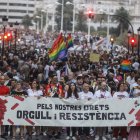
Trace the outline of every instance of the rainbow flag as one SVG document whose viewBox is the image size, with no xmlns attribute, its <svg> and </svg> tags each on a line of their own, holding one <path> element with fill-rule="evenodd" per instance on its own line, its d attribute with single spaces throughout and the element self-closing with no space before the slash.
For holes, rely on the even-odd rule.
<svg viewBox="0 0 140 140">
<path fill-rule="evenodd" d="M 60 51 L 59 51 L 57 59 L 62 60 L 67 56 L 67 51 L 68 49 L 66 47 L 66 42 L 64 40 L 60 47 Z"/>
<path fill-rule="evenodd" d="M 123 60 L 121 63 L 121 69 L 126 71 L 130 71 L 131 69 L 131 61 L 129 60 Z"/>
<path fill-rule="evenodd" d="M 68 48 L 73 47 L 73 41 L 71 35 L 72 34 L 68 34 L 67 41 L 67 48 L 70 49 Z"/>
<path fill-rule="evenodd" d="M 49 52 L 49 57 L 51 61 L 56 60 L 57 60 L 62 51 L 66 49 L 66 42 L 65 42 L 63 37 L 61 33 L 55 41 L 52 47 Z"/>
<path fill-rule="evenodd" d="M 54 42 L 51 48 L 48 53 L 49 55 L 50 60 L 52 61 L 56 59 L 58 54 L 57 53 L 59 47 L 63 40 L 63 37 L 61 33 L 56 40 Z"/>
</svg>

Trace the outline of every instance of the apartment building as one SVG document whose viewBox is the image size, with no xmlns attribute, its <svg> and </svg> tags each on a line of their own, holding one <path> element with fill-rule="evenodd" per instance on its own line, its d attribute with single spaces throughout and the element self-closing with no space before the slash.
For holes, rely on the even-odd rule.
<svg viewBox="0 0 140 140">
<path fill-rule="evenodd" d="M 24 16 L 28 14 L 29 16 L 33 16 L 34 13 L 36 9 L 35 6 L 38 1 L 43 1 L 41 0 L 0 0 L 0 25 L 2 22 L 2 18 L 5 14 L 8 18 L 8 21 L 11 23 L 13 23 L 17 21 L 18 21 L 20 24 Z"/>
</svg>

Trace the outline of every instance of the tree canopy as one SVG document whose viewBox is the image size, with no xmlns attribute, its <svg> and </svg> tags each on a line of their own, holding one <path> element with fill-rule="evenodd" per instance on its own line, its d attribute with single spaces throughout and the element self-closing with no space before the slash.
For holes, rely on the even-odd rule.
<svg viewBox="0 0 140 140">
<path fill-rule="evenodd" d="M 73 0 L 64 0 L 64 7 L 63 18 L 64 16 L 63 21 L 63 30 L 66 31 L 71 31 L 72 29 L 72 21 L 73 17 L 72 19 L 73 13 L 73 5 L 71 4 L 67 5 L 69 4 L 65 4 L 68 2 L 73 3 Z M 60 3 L 56 8 L 56 15 L 55 20 L 57 24 L 57 29 L 60 30 L 61 26 L 61 18 L 62 14 L 61 16 L 62 5 L 60 4 L 62 4 L 62 0 L 58 0 L 58 3 Z"/>
<path fill-rule="evenodd" d="M 129 25 L 128 21 L 132 20 L 131 19 L 131 18 L 127 10 L 122 7 L 120 9 L 116 10 L 115 14 L 112 19 L 117 21 L 119 23 L 118 27 L 119 33 L 119 35 L 121 35 L 126 31 L 124 30 L 128 30 Z"/>
<path fill-rule="evenodd" d="M 29 15 L 25 15 L 22 20 L 22 23 L 25 28 L 29 28 L 29 26 L 32 26 L 32 19 Z"/>
<path fill-rule="evenodd" d="M 86 25 L 87 19 L 86 14 L 85 16 L 83 11 L 79 11 L 77 18 L 77 22 L 76 29 L 78 31 L 87 31 L 87 23 Z"/>
</svg>

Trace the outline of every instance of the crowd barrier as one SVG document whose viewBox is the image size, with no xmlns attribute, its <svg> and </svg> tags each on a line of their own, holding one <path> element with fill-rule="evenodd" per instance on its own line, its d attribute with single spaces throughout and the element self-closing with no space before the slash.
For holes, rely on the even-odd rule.
<svg viewBox="0 0 140 140">
<path fill-rule="evenodd" d="M 40 97 L 42 98 L 32 97 L 27 97 L 13 96 L 15 97 L 10 96 L 6 97 L 2 96 L 0 96 L 0 124 L 3 125 L 13 125 L 36 126 L 56 126 L 60 127 L 60 126 L 64 127 L 68 126 L 79 127 L 95 127 L 118 126 L 140 126 L 140 99 L 132 98 L 134 99 L 104 99 L 86 100 L 64 99 L 52 98 Z"/>
</svg>

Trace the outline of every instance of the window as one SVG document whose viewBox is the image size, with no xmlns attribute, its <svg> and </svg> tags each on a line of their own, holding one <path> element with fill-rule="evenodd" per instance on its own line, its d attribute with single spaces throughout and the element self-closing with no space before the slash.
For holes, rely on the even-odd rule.
<svg viewBox="0 0 140 140">
<path fill-rule="evenodd" d="M 24 17 L 18 16 L 9 16 L 9 19 L 22 19 Z"/>
<path fill-rule="evenodd" d="M 16 13 L 14 12 L 19 13 L 26 13 L 26 10 L 9 10 L 9 12 L 13 12 Z"/>
<path fill-rule="evenodd" d="M 7 5 L 7 3 L 0 3 L 0 5 Z"/>
<path fill-rule="evenodd" d="M 24 7 L 25 6 L 26 8 L 27 4 L 15 3 L 9 3 L 9 6 L 23 6 Z"/>
<path fill-rule="evenodd" d="M 0 9 L 0 12 L 7 12 L 7 9 Z"/>
<path fill-rule="evenodd" d="M 28 11 L 28 13 L 34 13 L 34 11 Z"/>
<path fill-rule="evenodd" d="M 34 7 L 34 4 L 28 4 L 28 7 Z"/>
</svg>

